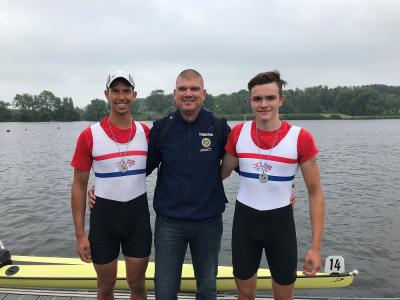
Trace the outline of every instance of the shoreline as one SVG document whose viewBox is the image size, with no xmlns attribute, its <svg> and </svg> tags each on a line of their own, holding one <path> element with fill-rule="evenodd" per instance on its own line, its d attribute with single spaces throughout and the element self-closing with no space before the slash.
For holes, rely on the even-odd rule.
<svg viewBox="0 0 400 300">
<path fill-rule="evenodd" d="M 384 115 L 360 116 L 353 116 L 337 113 L 302 113 L 298 114 L 280 114 L 280 118 L 283 120 L 368 120 L 391 119 L 400 119 L 400 115 L 392 115 L 388 116 Z M 228 119 L 226 120 L 230 121 L 241 121 L 252 120 L 255 118 L 254 114 L 215 114 L 216 117 Z M 142 121 L 154 121 L 164 116 L 148 115 L 134 115 L 135 120 Z"/>
<path fill-rule="evenodd" d="M 382 115 L 360 116 L 354 116 L 337 113 L 302 113 L 298 114 L 280 114 L 280 119 L 283 120 L 379 120 L 396 119 L 400 119 L 400 115 Z M 243 121 L 252 120 L 255 118 L 254 114 L 248 113 L 250 114 L 215 114 L 215 116 L 220 118 L 224 118 L 228 121 Z M 155 121 L 165 116 L 163 115 L 149 114 L 143 115 L 134 113 L 133 116 L 135 120 L 140 121 Z M 45 121 L 39 120 L 35 121 L 31 120 L 27 121 L 0 120 L 0 123 L 12 122 L 19 123 L 40 123 L 63 122 L 79 122 L 83 121 L 96 122 L 100 120 L 90 120 L 68 121 Z"/>
</svg>

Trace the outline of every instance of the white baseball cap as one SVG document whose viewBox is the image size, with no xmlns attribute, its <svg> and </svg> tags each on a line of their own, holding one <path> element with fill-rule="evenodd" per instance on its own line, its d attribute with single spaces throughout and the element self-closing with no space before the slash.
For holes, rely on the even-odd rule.
<svg viewBox="0 0 400 300">
<path fill-rule="evenodd" d="M 106 83 L 106 88 L 109 88 L 113 81 L 119 78 L 122 78 L 129 82 L 130 86 L 131 84 L 133 88 L 135 85 L 132 75 L 124 71 L 119 70 L 113 72 L 108 75 Z"/>
</svg>

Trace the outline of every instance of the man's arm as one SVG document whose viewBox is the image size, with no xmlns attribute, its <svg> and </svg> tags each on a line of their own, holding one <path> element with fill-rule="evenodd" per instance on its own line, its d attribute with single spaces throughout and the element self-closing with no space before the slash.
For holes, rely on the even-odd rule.
<svg viewBox="0 0 400 300">
<path fill-rule="evenodd" d="M 239 163 L 238 158 L 233 156 L 227 152 L 226 152 L 223 158 L 221 169 L 221 176 L 223 180 L 228 177 L 229 177 L 232 171 L 237 167 Z"/>
<path fill-rule="evenodd" d="M 154 122 L 152 127 L 150 131 L 149 137 L 148 152 L 146 164 L 146 176 L 150 175 L 153 171 L 153 170 L 159 166 L 160 160 L 160 155 L 158 147 L 158 141 L 160 133 L 159 134 L 160 129 L 157 123 L 158 122 Z"/>
<path fill-rule="evenodd" d="M 71 189 L 71 204 L 73 219 L 75 227 L 76 242 L 76 246 L 77 252 L 80 257 L 82 261 L 91 262 L 90 244 L 84 230 L 85 217 L 86 203 L 86 193 L 89 176 L 90 171 L 81 171 L 75 168 L 74 171 L 74 177 Z"/>
<path fill-rule="evenodd" d="M 312 236 L 311 245 L 306 254 L 304 264 L 304 274 L 308 276 L 314 275 L 321 268 L 321 253 L 322 239 L 324 224 L 324 196 L 322 186 L 320 180 L 319 168 L 315 158 L 315 156 L 300 166 L 307 189 L 309 198 L 309 207 L 311 223 Z"/>
</svg>

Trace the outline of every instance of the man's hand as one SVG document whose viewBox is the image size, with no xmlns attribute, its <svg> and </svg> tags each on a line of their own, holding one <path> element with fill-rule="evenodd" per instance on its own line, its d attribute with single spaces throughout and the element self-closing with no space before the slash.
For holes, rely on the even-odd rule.
<svg viewBox="0 0 400 300">
<path fill-rule="evenodd" d="M 312 248 L 309 248 L 307 252 L 304 260 L 303 273 L 307 276 L 314 276 L 320 268 L 321 266 L 321 259 L 320 250 Z"/>
<path fill-rule="evenodd" d="M 295 198 L 296 200 L 293 190 L 295 186 L 295 184 L 292 184 L 292 191 L 290 199 L 290 204 L 292 207 L 293 209 L 295 205 Z"/>
<path fill-rule="evenodd" d="M 292 207 L 293 209 L 295 205 L 295 196 L 293 192 L 292 193 L 290 199 L 290 204 Z"/>
<path fill-rule="evenodd" d="M 91 210 L 94 206 L 96 201 L 96 197 L 94 193 L 95 189 L 95 188 L 94 184 L 91 189 L 88 190 L 88 204 Z"/>
<path fill-rule="evenodd" d="M 82 237 L 77 238 L 76 247 L 77 252 L 80 257 L 82 261 L 89 263 L 93 260 L 91 260 L 91 255 L 90 244 L 88 239 L 86 236 L 82 236 Z"/>
</svg>

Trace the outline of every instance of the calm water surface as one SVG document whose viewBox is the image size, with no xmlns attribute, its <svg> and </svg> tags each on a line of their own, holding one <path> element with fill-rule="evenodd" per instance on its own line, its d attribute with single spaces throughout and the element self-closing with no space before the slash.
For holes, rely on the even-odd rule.
<svg viewBox="0 0 400 300">
<path fill-rule="evenodd" d="M 333 121 L 295 121 L 291 122 L 312 131 L 320 151 L 318 158 L 326 199 L 326 224 L 323 249 L 323 259 L 329 255 L 342 255 L 345 259 L 347 272 L 358 268 L 360 275 L 351 287 L 332 290 L 298 290 L 295 294 L 309 296 L 364 297 L 399 297 L 400 293 L 400 169 L 400 120 Z M 72 169 L 69 164 L 73 154 L 77 136 L 90 122 L 55 123 L 0 123 L 0 238 L 14 254 L 76 257 L 74 233 L 70 208 L 70 192 Z M 310 240 L 310 228 L 307 195 L 299 171 L 295 191 L 297 198 L 295 210 L 299 250 L 299 269 Z M 220 257 L 220 265 L 231 265 L 230 238 L 232 215 L 239 179 L 236 174 L 224 182 L 229 203 L 224 216 L 224 232 Z M 151 202 L 156 177 L 152 174 L 148 179 L 149 198 Z M 6 129 L 12 130 L 7 134 Z"/>
</svg>

